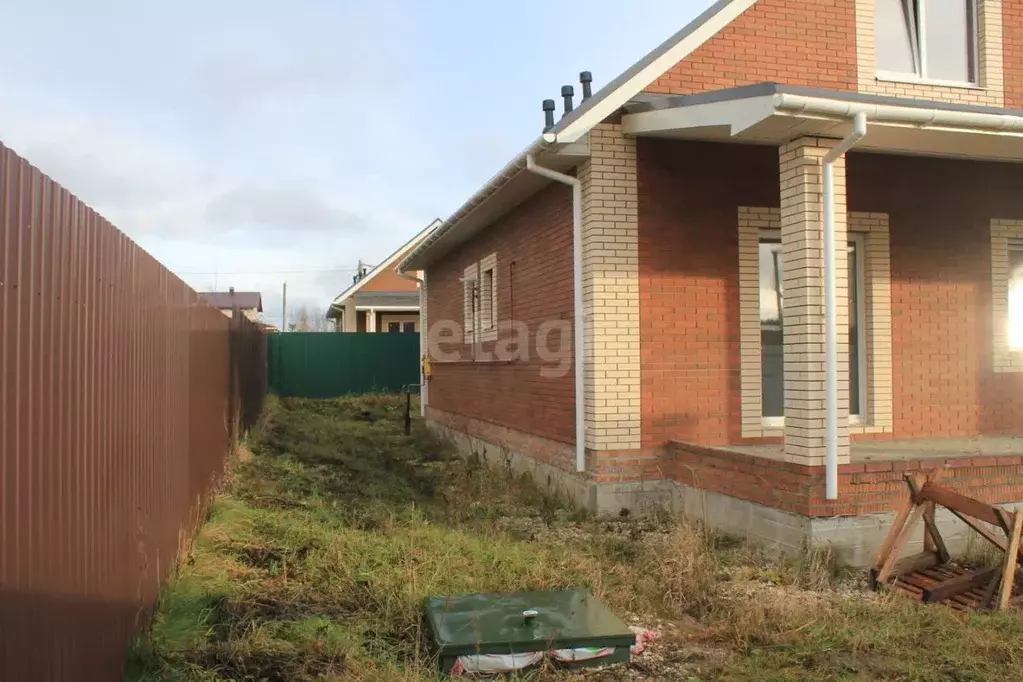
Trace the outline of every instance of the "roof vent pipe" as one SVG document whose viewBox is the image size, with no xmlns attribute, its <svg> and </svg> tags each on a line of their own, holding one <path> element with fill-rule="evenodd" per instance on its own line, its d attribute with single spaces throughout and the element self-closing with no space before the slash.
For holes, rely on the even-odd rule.
<svg viewBox="0 0 1023 682">
<path fill-rule="evenodd" d="M 582 86 L 582 101 L 586 100 L 592 96 L 592 91 L 591 84 L 593 79 L 591 71 L 582 71 L 579 76 Z"/>
<path fill-rule="evenodd" d="M 573 104 L 574 88 L 570 85 L 564 85 L 561 90 L 561 94 L 564 100 L 564 110 L 563 115 L 567 115 L 573 111 Z"/>
<path fill-rule="evenodd" d="M 555 99 L 544 99 L 542 105 L 545 118 L 545 122 L 544 131 L 551 130 L 554 126 L 554 114 L 556 107 Z"/>
</svg>

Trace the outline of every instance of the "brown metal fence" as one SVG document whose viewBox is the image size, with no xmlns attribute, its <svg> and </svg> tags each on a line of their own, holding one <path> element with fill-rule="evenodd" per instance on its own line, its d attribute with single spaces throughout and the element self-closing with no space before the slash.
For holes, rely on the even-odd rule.
<svg viewBox="0 0 1023 682">
<path fill-rule="evenodd" d="M 118 680 L 127 644 L 145 623 L 179 552 L 200 523 L 211 490 L 239 429 L 247 428 L 258 416 L 265 390 L 265 337 L 257 327 L 237 314 L 233 320 L 200 301 L 198 294 L 88 207 L 0 143 L 0 681 Z"/>
</svg>

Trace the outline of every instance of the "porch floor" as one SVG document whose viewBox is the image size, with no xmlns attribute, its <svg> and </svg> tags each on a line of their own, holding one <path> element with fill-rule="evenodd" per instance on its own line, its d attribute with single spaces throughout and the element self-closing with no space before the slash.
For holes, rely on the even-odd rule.
<svg viewBox="0 0 1023 682">
<path fill-rule="evenodd" d="M 853 463 L 931 459 L 951 459 L 965 457 L 992 457 L 1023 456 L 1023 436 L 975 436 L 965 437 L 905 439 L 853 442 L 851 446 L 850 459 Z M 784 460 L 782 444 L 763 445 L 713 446 L 717 449 L 771 459 Z"/>
</svg>

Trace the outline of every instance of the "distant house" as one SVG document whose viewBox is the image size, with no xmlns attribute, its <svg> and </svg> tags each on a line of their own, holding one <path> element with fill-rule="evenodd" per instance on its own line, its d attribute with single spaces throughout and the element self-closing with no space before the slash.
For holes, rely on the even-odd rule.
<svg viewBox="0 0 1023 682">
<path fill-rule="evenodd" d="M 233 309 L 236 305 L 243 315 L 251 321 L 256 321 L 263 310 L 260 292 L 237 292 L 232 288 L 225 292 L 208 292 L 200 294 L 201 298 L 218 309 L 226 316 L 231 317 Z"/>
<path fill-rule="evenodd" d="M 361 271 L 355 276 L 353 284 L 335 298 L 328 308 L 327 318 L 334 321 L 336 331 L 355 332 L 415 332 L 420 330 L 420 289 L 417 281 L 399 276 L 393 266 L 420 244 L 442 223 L 436 220 L 371 270 Z"/>
</svg>

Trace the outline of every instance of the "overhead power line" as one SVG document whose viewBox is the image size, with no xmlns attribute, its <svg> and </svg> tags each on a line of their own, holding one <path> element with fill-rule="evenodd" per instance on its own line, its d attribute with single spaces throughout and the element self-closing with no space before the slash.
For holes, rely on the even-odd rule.
<svg viewBox="0 0 1023 682">
<path fill-rule="evenodd" d="M 240 271 L 197 271 L 174 269 L 174 272 L 179 275 L 271 275 L 298 274 L 311 274 L 335 272 L 358 272 L 358 265 L 352 265 L 350 266 L 342 266 L 318 268 L 307 268 L 291 270 L 262 270 Z"/>
</svg>

